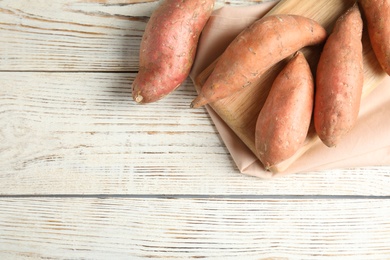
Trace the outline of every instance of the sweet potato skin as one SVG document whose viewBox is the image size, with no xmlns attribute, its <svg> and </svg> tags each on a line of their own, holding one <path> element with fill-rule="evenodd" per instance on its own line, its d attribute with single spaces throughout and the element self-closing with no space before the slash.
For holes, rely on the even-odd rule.
<svg viewBox="0 0 390 260">
<path fill-rule="evenodd" d="M 274 81 L 268 96 L 257 118 L 255 136 L 255 145 L 258 156 L 263 165 L 267 169 L 293 156 L 304 143 L 307 135 L 311 120 L 313 110 L 314 94 L 314 81 L 312 72 L 303 54 L 299 51 L 287 64 L 278 75 Z"/>
<path fill-rule="evenodd" d="M 196 0 L 165 0 L 152 14 L 146 26 L 140 46 L 139 63 L 139 71 L 135 79 L 132 84 L 132 95 L 134 100 L 139 103 L 147 103 L 154 102 L 159 100 L 176 89 L 188 76 L 193 63 L 200 34 L 211 14 L 213 10 L 215 0 L 204 0 L 200 1 Z"/>
<path fill-rule="evenodd" d="M 326 30 L 314 20 L 298 15 L 281 14 L 264 17 L 255 22 L 249 27 L 243 30 L 231 43 L 220 57 L 216 64 L 215 68 L 203 86 L 197 98 L 191 103 L 191 107 L 195 108 L 227 97 L 248 86 L 253 85 L 260 76 L 278 62 L 294 53 L 303 47 L 318 44 L 324 41 L 327 36 Z"/>
<path fill-rule="evenodd" d="M 385 72 L 390 76 L 390 0 L 360 0 L 360 5 L 367 22 L 367 28 L 371 44 L 376 57 L 379 63 Z"/>
<path fill-rule="evenodd" d="M 316 77 L 316 90 L 314 112 L 314 123 L 315 129 L 322 142 L 329 147 L 336 146 L 343 137 L 351 130 L 357 119 L 359 111 L 364 78 L 363 71 L 363 63 L 362 36 L 363 24 L 358 6 L 356 4 L 347 10 L 343 15 L 339 17 L 325 44 L 318 63 Z"/>
</svg>

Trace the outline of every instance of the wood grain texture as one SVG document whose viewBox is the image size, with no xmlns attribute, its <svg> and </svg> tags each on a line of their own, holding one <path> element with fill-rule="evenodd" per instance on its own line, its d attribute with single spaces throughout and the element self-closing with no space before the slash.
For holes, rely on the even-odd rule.
<svg viewBox="0 0 390 260">
<path fill-rule="evenodd" d="M 142 107 L 131 102 L 130 84 L 138 69 L 138 46 L 146 21 L 159 1 L 147 0 L 54 0 L 50 1 L 0 0 L 0 259 L 185 259 L 190 258 L 227 259 L 389 259 L 390 229 L 389 217 L 390 167 L 373 167 L 302 173 L 266 181 L 240 174 L 205 109 L 191 110 L 187 106 L 196 94 L 192 83 L 188 79 L 176 92 L 157 103 Z M 229 2 L 218 0 L 216 6 L 258 4 L 257 0 L 233 0 Z"/>
<path fill-rule="evenodd" d="M 353 259 L 388 259 L 390 252 L 390 223 L 388 211 L 390 201 L 381 199 L 299 200 L 272 200 L 256 199 L 250 200 L 173 198 L 168 199 L 158 198 L 117 198 L 113 199 L 83 198 L 68 198 L 0 199 L 0 229 L 0 258 L 5 259 L 176 259 L 198 258 L 215 259 Z M 362 217 L 356 219 L 356 214 Z"/>
<path fill-rule="evenodd" d="M 64 0 L 38 1 L 31 2 L 27 0 L 16 1 L 10 0 L 2 0 L 0 4 L 0 70 L 8 70 L 75 71 L 138 71 L 138 60 L 139 46 L 143 31 L 152 12 L 161 1 L 145 0 L 109 0 L 105 1 L 95 0 Z M 229 4 L 235 5 L 254 4 L 261 1 L 245 1 L 233 0 L 228 3 L 220 0 L 216 4 L 216 8 Z"/>
<path fill-rule="evenodd" d="M 188 108 L 189 103 L 196 94 L 191 82 L 187 81 L 178 90 L 159 102 L 144 106 L 131 101 L 129 83 L 134 77 L 135 73 L 71 73 L 1 72 L 0 80 L 0 194 L 191 194 L 252 194 L 260 195 L 279 194 L 302 195 L 390 195 L 390 167 L 374 167 L 363 169 L 338 169 L 331 171 L 305 173 L 264 181 L 240 174 L 213 124 L 205 110 L 193 110 Z"/>
</svg>

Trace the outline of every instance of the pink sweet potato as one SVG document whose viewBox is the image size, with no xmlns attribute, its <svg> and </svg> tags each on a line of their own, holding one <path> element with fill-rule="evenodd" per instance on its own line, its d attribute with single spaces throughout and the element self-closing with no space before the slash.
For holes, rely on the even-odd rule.
<svg viewBox="0 0 390 260">
<path fill-rule="evenodd" d="M 220 57 L 217 62 L 213 71 L 203 86 L 197 98 L 191 103 L 191 107 L 195 108 L 227 97 L 246 87 L 254 84 L 262 75 L 266 71 L 278 62 L 306 46 L 319 44 L 325 40 L 327 36 L 326 30 L 320 24 L 313 20 L 302 16 L 296 15 L 281 14 L 263 17 L 241 32 L 231 43 Z"/>
<path fill-rule="evenodd" d="M 370 40 L 373 50 L 378 61 L 385 72 L 390 76 L 390 0 L 360 0 L 360 5 L 367 22 L 367 28 L 369 35 Z"/>
<path fill-rule="evenodd" d="M 316 77 L 316 91 L 314 111 L 314 123 L 316 131 L 318 135 L 324 144 L 330 147 L 336 146 L 339 142 L 353 127 L 357 119 L 359 111 L 364 78 L 363 69 L 363 62 L 362 37 L 363 24 L 358 6 L 356 4 L 350 8 L 341 16 L 337 20 L 334 27 L 325 44 L 318 63 Z"/>
<path fill-rule="evenodd" d="M 176 89 L 188 76 L 193 63 L 196 52 L 198 40 L 201 33 L 213 10 L 215 0 L 165 0 L 153 13 L 148 22 L 141 42 L 139 60 L 139 71 L 132 85 L 132 95 L 134 100 L 139 103 L 149 103 L 159 100 Z"/>
<path fill-rule="evenodd" d="M 260 160 L 267 169 L 293 156 L 304 143 L 306 139 L 311 120 L 313 110 L 314 94 L 314 79 L 310 67 L 302 53 L 298 52 L 287 64 L 278 75 L 274 81 L 267 98 L 260 112 L 256 123 L 255 140 L 255 146 Z"/>
</svg>

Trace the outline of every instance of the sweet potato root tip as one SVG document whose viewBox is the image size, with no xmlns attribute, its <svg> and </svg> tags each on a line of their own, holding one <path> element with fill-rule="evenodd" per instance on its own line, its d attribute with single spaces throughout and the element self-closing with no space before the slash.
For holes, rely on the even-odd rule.
<svg viewBox="0 0 390 260">
<path fill-rule="evenodd" d="M 142 103 L 143 99 L 143 96 L 139 94 L 137 94 L 134 96 L 134 100 L 138 103 Z"/>
<path fill-rule="evenodd" d="M 207 100 L 205 99 L 201 96 L 198 96 L 191 102 L 190 107 L 193 108 L 198 108 L 207 104 Z"/>
</svg>

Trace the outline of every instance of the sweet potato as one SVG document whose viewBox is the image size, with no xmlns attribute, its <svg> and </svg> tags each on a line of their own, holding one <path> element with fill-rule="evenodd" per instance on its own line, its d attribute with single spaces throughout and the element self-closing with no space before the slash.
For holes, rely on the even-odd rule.
<svg viewBox="0 0 390 260">
<path fill-rule="evenodd" d="M 200 34 L 209 18 L 213 10 L 215 0 L 204 0 L 200 1 L 196 0 L 165 0 L 153 13 L 148 22 L 144 32 L 140 47 L 139 62 L 139 71 L 135 79 L 132 84 L 132 95 L 134 100 L 139 103 L 149 103 L 159 100 L 176 89 L 187 77 L 193 64 L 194 59 Z"/>
<path fill-rule="evenodd" d="M 390 0 L 360 0 L 360 4 L 363 13 L 366 19 L 368 32 L 371 44 L 376 57 L 379 63 L 385 72 L 390 76 Z"/>
<path fill-rule="evenodd" d="M 351 130 L 357 119 L 359 111 L 364 78 L 363 73 L 363 64 L 362 37 L 363 23 L 358 5 L 356 3 L 337 19 L 336 23 L 325 44 L 318 63 L 316 77 L 316 90 L 314 112 L 314 123 L 316 131 L 318 135 L 324 144 L 330 147 L 336 146 L 341 139 Z"/>
<path fill-rule="evenodd" d="M 261 18 L 245 29 L 232 41 L 218 60 L 213 71 L 203 86 L 197 98 L 191 103 L 191 107 L 195 108 L 227 97 L 246 87 L 254 84 L 262 75 L 265 72 L 275 64 L 305 46 L 318 44 L 324 41 L 327 36 L 326 30 L 320 24 L 313 20 L 302 16 L 296 15 L 281 14 L 279 15 L 272 15 Z"/>
<path fill-rule="evenodd" d="M 314 81 L 311 69 L 303 54 L 297 51 L 297 54 L 291 59 L 274 80 L 267 98 L 260 112 L 256 123 L 255 138 L 255 146 L 260 160 L 267 169 L 291 157 L 303 145 L 307 135 L 311 120 L 313 110 L 314 94 Z"/>
</svg>

